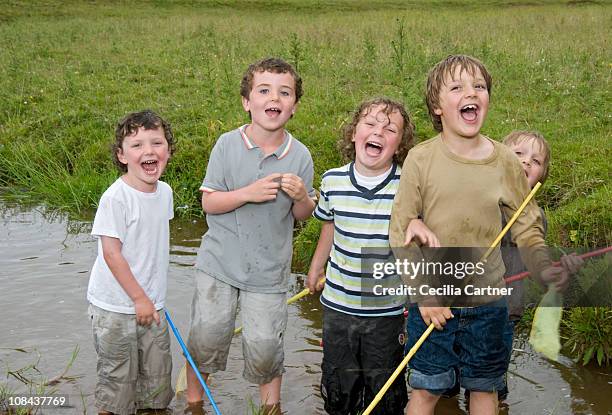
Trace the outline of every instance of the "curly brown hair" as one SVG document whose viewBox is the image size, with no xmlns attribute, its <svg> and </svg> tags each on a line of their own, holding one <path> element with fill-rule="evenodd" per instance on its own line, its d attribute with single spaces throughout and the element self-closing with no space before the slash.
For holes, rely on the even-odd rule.
<svg viewBox="0 0 612 415">
<path fill-rule="evenodd" d="M 137 132 L 140 127 L 146 130 L 154 130 L 161 127 L 167 140 L 170 156 L 175 152 L 175 139 L 170 124 L 151 110 L 142 110 L 144 111 L 130 113 L 120 120 L 115 130 L 115 142 L 111 145 L 113 161 L 119 171 L 123 173 L 127 172 L 127 165 L 120 162 L 118 158 L 118 151 L 122 149 L 122 145 L 125 138 Z"/>
<path fill-rule="evenodd" d="M 398 149 L 394 155 L 393 160 L 396 164 L 401 165 L 410 149 L 414 144 L 415 132 L 415 126 L 403 104 L 386 97 L 378 97 L 362 102 L 354 112 L 351 121 L 344 126 L 341 138 L 338 143 L 338 148 L 346 160 L 355 160 L 355 146 L 352 140 L 358 123 L 364 117 L 376 106 L 382 106 L 382 110 L 387 116 L 394 112 L 399 112 L 403 120 L 402 135 Z"/>
<path fill-rule="evenodd" d="M 295 84 L 295 89 L 296 103 L 298 102 L 303 94 L 302 83 L 302 79 L 292 65 L 280 58 L 268 57 L 249 65 L 241 80 L 240 91 L 241 96 L 248 99 L 253 86 L 253 80 L 255 72 L 268 72 L 280 74 L 289 73 L 294 78 Z"/>
<path fill-rule="evenodd" d="M 473 57 L 465 55 L 450 55 L 435 65 L 429 72 L 426 87 L 426 102 L 433 126 L 436 131 L 441 132 L 443 129 L 440 115 L 435 114 L 435 109 L 440 108 L 440 103 L 439 98 L 441 89 L 446 83 L 447 77 L 453 78 L 457 68 L 461 68 L 461 71 L 467 71 L 471 76 L 475 76 L 476 72 L 479 70 L 485 80 L 489 96 L 491 96 L 492 84 L 492 78 L 483 63 Z"/>
</svg>

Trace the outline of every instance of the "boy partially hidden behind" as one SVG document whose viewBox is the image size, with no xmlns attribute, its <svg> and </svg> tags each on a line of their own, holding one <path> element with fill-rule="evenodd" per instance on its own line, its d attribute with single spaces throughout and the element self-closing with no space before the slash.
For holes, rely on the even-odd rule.
<svg viewBox="0 0 612 415">
<path fill-rule="evenodd" d="M 390 226 L 391 247 L 404 247 L 407 228 L 411 220 L 421 217 L 443 247 L 489 247 L 501 230 L 502 214 L 510 218 L 529 193 L 529 187 L 519 161 L 510 149 L 480 134 L 488 109 L 492 79 L 482 62 L 468 56 L 453 55 L 438 63 L 429 73 L 427 84 L 427 104 L 434 127 L 441 134 L 414 147 L 404 162 L 399 189 L 394 202 Z M 504 378 L 509 350 L 503 338 L 508 316 L 505 298 L 498 296 L 483 296 L 472 300 L 479 301 L 476 307 L 452 308 L 440 305 L 437 298 L 419 293 L 420 275 L 413 279 L 405 279 L 406 284 L 416 287 L 416 295 L 412 296 L 407 326 L 409 337 L 407 347 L 412 347 L 432 322 L 438 330 L 432 332 L 409 363 L 411 368 L 409 383 L 413 389 L 406 414 L 432 414 L 440 395 L 455 384 L 457 372 L 461 386 L 470 391 L 470 413 L 497 414 L 497 391 L 504 388 Z M 511 229 L 513 241 L 520 247 L 529 248 L 524 260 L 534 277 L 562 288 L 567 282 L 567 272 L 562 268 L 552 266 L 544 243 L 542 221 L 537 205 L 533 201 L 525 209 Z M 498 248 L 487 258 L 486 273 L 474 280 L 475 286 L 502 288 L 504 268 Z"/>
<path fill-rule="evenodd" d="M 544 183 L 548 175 L 551 156 L 551 149 L 543 135 L 536 131 L 513 131 L 503 139 L 503 144 L 510 148 L 519 160 L 528 182 L 529 188 L 533 188 L 537 182 Z M 511 282 L 508 286 L 513 288 L 512 294 L 508 297 L 509 324 L 506 330 L 505 337 L 508 348 L 512 349 L 515 325 L 522 317 L 524 310 L 523 287 L 523 280 Z M 526 270 L 517 249 L 503 249 L 514 247 L 510 235 L 506 234 L 501 243 L 503 260 L 506 269 L 504 277 L 515 275 Z M 560 261 L 563 267 L 570 275 L 577 273 L 584 261 L 575 254 L 561 256 Z M 505 400 L 508 394 L 507 384 L 498 395 L 500 401 Z M 547 223 L 544 211 L 540 209 L 545 235 L 547 228 Z"/>
<path fill-rule="evenodd" d="M 269 58 L 250 65 L 241 82 L 242 105 L 251 116 L 251 123 L 222 135 L 212 149 L 202 187 L 202 206 L 207 215 L 208 230 L 203 238 L 196 262 L 196 288 L 192 305 L 192 315 L 188 348 L 205 379 L 213 372 L 225 370 L 238 304 L 241 310 L 243 331 L 244 378 L 258 385 L 264 414 L 280 414 L 280 394 L 284 355 L 283 344 L 287 320 L 286 295 L 290 273 L 294 221 L 307 219 L 314 209 L 313 164 L 309 150 L 283 128 L 294 113 L 302 93 L 301 79 L 292 66 L 280 59 Z M 187 366 L 187 412 L 201 415 L 203 391 L 193 370 Z"/>
<path fill-rule="evenodd" d="M 167 323 L 162 312 L 165 300 L 169 259 L 169 220 L 173 218 L 173 197 L 171 187 L 159 180 L 174 149 L 174 140 L 170 125 L 150 110 L 129 114 L 117 125 L 113 154 L 115 163 L 123 174 L 101 196 L 91 234 L 98 236 L 98 255 L 91 272 L 87 296 L 90 303 L 89 312 L 93 328 L 94 343 L 98 358 L 95 403 L 101 414 L 133 414 L 138 409 L 165 409 L 172 399 L 170 341 Z"/>
</svg>

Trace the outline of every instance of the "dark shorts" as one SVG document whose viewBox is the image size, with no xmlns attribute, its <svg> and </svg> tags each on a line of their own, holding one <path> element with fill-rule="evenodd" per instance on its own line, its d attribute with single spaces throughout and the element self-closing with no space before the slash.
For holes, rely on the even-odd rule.
<svg viewBox="0 0 612 415">
<path fill-rule="evenodd" d="M 502 390 L 505 386 L 504 377 L 507 368 L 510 350 L 508 346 L 508 313 L 505 299 L 503 298 L 487 305 L 469 308 L 452 308 L 454 318 L 449 320 L 442 331 L 434 330 L 424 342 L 409 363 L 410 367 L 409 384 L 413 389 L 424 389 L 435 395 L 440 395 L 454 386 L 457 382 L 465 389 L 471 391 L 493 392 Z M 427 328 L 416 304 L 411 306 L 407 322 L 408 336 L 407 351 L 413 346 Z"/>
<path fill-rule="evenodd" d="M 356 414 L 363 411 L 370 403 L 403 359 L 404 327 L 404 319 L 403 315 L 384 317 L 364 317 L 345 314 L 324 306 L 323 321 L 323 352 L 321 392 L 325 405 L 325 410 L 330 414 Z M 404 377 L 402 371 L 371 414 L 403 415 L 408 400 Z"/>
</svg>

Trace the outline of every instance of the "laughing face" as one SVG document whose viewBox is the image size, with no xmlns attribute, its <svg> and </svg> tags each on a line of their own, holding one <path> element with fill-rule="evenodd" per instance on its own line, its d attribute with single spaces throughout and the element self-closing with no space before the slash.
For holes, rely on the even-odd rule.
<svg viewBox="0 0 612 415">
<path fill-rule="evenodd" d="M 402 116 L 397 110 L 388 114 L 385 113 L 385 106 L 381 105 L 377 105 L 365 110 L 355 128 L 352 140 L 355 146 L 355 167 L 360 174 L 367 176 L 376 176 L 384 173 L 391 167 L 394 155 L 398 149 L 402 136 L 404 125 L 404 121 Z"/>
<path fill-rule="evenodd" d="M 510 148 L 519 159 L 525 173 L 530 188 L 533 188 L 538 181 L 544 176 L 544 165 L 545 157 L 543 148 L 533 139 L 523 139 L 523 140 L 509 145 Z"/>
<path fill-rule="evenodd" d="M 141 127 L 133 134 L 124 138 L 122 145 L 117 154 L 118 158 L 120 162 L 127 165 L 127 173 L 123 176 L 123 180 L 132 187 L 143 192 L 154 192 L 158 181 L 166 166 L 170 155 L 168 144 L 162 128 L 152 129 L 147 130 Z"/>
<path fill-rule="evenodd" d="M 274 132 L 284 129 L 284 126 L 296 110 L 295 80 L 290 73 L 277 73 L 265 71 L 255 73 L 252 82 L 252 88 L 248 99 L 243 97 L 242 101 L 244 109 L 251 113 L 252 127 L 256 130 L 263 130 L 269 132 Z"/>
<path fill-rule="evenodd" d="M 439 107 L 433 111 L 441 117 L 444 136 L 451 138 L 474 138 L 478 136 L 487 114 L 489 103 L 489 95 L 486 82 L 480 71 L 475 67 L 473 76 L 467 69 L 457 67 L 452 77 L 448 76 L 440 91 L 439 100 Z"/>
</svg>

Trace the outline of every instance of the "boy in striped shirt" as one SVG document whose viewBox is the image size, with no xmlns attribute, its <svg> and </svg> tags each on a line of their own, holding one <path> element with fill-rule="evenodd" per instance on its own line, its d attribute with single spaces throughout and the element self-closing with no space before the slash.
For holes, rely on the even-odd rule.
<svg viewBox="0 0 612 415">
<path fill-rule="evenodd" d="M 324 307 L 323 320 L 323 353 L 321 391 L 328 414 L 356 414 L 365 408 L 402 360 L 404 332 L 403 307 L 406 301 L 405 296 L 391 295 L 372 295 L 371 285 L 374 280 L 388 286 L 399 286 L 402 280 L 396 275 L 383 276 L 379 281 L 365 271 L 365 263 L 378 255 L 387 259 L 390 252 L 388 233 L 392 204 L 399 183 L 400 166 L 413 142 L 414 126 L 403 105 L 386 98 L 378 98 L 362 103 L 345 129 L 341 143 L 342 153 L 353 161 L 344 166 L 327 171 L 322 178 L 320 199 L 313 215 L 323 223 L 317 247 L 309 269 L 307 285 L 311 292 L 323 290 L 320 300 Z M 407 391 L 401 375 L 377 407 L 374 413 L 393 415 L 402 413 L 407 401 Z"/>
</svg>

